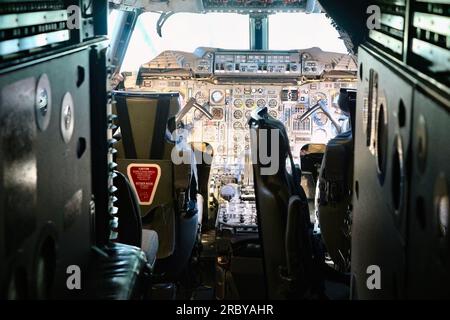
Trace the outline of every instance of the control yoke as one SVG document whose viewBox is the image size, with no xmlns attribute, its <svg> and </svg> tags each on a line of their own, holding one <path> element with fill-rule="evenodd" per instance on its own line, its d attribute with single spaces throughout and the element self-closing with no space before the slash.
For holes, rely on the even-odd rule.
<svg viewBox="0 0 450 320">
<path fill-rule="evenodd" d="M 336 129 L 339 135 L 340 132 L 341 134 L 342 129 L 338 122 L 333 118 L 328 109 L 326 100 L 322 99 L 320 99 L 317 103 L 317 104 L 310 108 L 306 112 L 301 115 L 300 120 L 301 122 L 305 120 L 306 118 L 311 117 L 313 113 L 314 113 L 320 109 L 332 122 Z"/>
<path fill-rule="evenodd" d="M 209 106 L 206 102 L 203 106 L 198 103 L 195 98 L 191 97 L 184 107 L 180 110 L 176 116 L 176 120 L 175 118 L 177 124 L 181 122 L 181 121 L 189 111 L 193 108 L 195 108 L 201 112 L 209 119 L 213 119 L 213 115 L 209 112 Z"/>
</svg>

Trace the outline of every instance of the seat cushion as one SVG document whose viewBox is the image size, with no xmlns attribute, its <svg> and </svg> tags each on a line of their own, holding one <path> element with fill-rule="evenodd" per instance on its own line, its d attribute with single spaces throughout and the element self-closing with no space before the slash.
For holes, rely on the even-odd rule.
<svg viewBox="0 0 450 320">
<path fill-rule="evenodd" d="M 158 235 L 155 231 L 146 229 L 142 229 L 142 241 L 141 248 L 144 252 L 146 255 L 148 264 L 153 268 L 154 264 L 156 260 L 156 257 L 159 245 Z"/>
</svg>

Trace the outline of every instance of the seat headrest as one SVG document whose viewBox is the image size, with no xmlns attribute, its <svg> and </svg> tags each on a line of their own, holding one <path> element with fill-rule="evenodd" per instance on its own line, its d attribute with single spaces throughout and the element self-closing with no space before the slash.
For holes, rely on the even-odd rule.
<svg viewBox="0 0 450 320">
<path fill-rule="evenodd" d="M 341 88 L 340 91 L 339 99 L 338 100 L 338 104 L 342 111 L 343 111 L 348 114 L 352 114 L 354 111 L 356 107 L 356 89 L 346 88 Z"/>
</svg>

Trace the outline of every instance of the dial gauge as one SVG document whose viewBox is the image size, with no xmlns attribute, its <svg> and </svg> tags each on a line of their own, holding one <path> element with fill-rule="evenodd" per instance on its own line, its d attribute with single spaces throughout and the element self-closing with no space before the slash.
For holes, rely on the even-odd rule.
<svg viewBox="0 0 450 320">
<path fill-rule="evenodd" d="M 212 110 L 213 120 L 222 120 L 224 116 L 224 112 L 223 109 L 219 108 L 213 108 Z"/>
<path fill-rule="evenodd" d="M 233 105 L 234 103 L 235 108 L 241 108 L 243 105 L 243 101 L 240 99 L 235 99 Z"/>
<path fill-rule="evenodd" d="M 274 118 L 277 119 L 278 117 L 278 113 L 275 111 L 271 110 L 270 112 L 269 110 L 269 114 Z"/>
<path fill-rule="evenodd" d="M 216 90 L 212 92 L 211 97 L 213 103 L 218 104 L 222 102 L 224 98 L 224 94 L 223 92 L 219 90 Z"/>
<path fill-rule="evenodd" d="M 271 99 L 269 102 L 269 107 L 273 108 L 277 107 L 278 103 L 279 102 L 275 99 Z"/>
<path fill-rule="evenodd" d="M 247 118 L 248 121 L 250 119 L 251 115 L 252 112 L 250 111 L 246 111 L 245 113 L 245 117 Z"/>
<path fill-rule="evenodd" d="M 323 112 L 319 111 L 315 113 L 314 118 L 314 123 L 318 126 L 325 126 L 327 124 L 329 119 L 328 118 Z"/>
<path fill-rule="evenodd" d="M 233 138 L 233 140 L 235 143 L 239 143 L 239 144 L 243 142 L 244 138 L 244 136 L 240 133 L 236 133 Z M 241 124 L 242 128 L 244 127 Z"/>
<path fill-rule="evenodd" d="M 194 96 L 197 102 L 201 105 L 202 105 L 208 102 L 208 98 L 206 94 L 202 91 L 198 91 L 195 95 L 196 96 Z"/>
<path fill-rule="evenodd" d="M 233 114 L 234 118 L 237 119 L 242 119 L 243 115 L 243 112 L 240 110 L 235 110 Z"/>
<path fill-rule="evenodd" d="M 264 107 L 266 104 L 266 100 L 264 99 L 259 99 L 257 102 L 257 106 L 260 107 Z"/>
<path fill-rule="evenodd" d="M 313 106 L 317 104 L 319 100 L 327 100 L 327 95 L 323 93 L 319 92 L 318 93 L 314 93 L 310 95 L 311 106 Z"/>
<path fill-rule="evenodd" d="M 249 108 L 254 108 L 255 104 L 255 101 L 252 99 L 247 99 L 245 103 L 246 107 Z"/>
<path fill-rule="evenodd" d="M 243 128 L 243 126 L 241 122 L 234 122 L 233 124 L 233 128 L 236 130 L 244 129 Z"/>
</svg>

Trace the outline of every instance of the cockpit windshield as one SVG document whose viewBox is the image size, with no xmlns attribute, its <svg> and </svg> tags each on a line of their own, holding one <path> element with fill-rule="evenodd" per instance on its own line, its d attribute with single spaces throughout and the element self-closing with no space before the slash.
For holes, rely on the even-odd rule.
<svg viewBox="0 0 450 320">
<path fill-rule="evenodd" d="M 314 47 L 318 47 L 325 51 L 343 53 L 347 53 L 347 49 L 337 30 L 331 24 L 331 20 L 323 13 L 316 13 L 312 14 L 302 13 L 278 13 L 269 16 L 269 50 L 285 50 L 309 48 Z"/>
<path fill-rule="evenodd" d="M 192 52 L 199 47 L 211 47 L 225 49 L 242 50 L 249 49 L 250 41 L 249 15 L 234 13 L 209 13 L 205 14 L 191 13 L 178 13 L 170 17 L 162 28 L 162 38 L 157 33 L 157 23 L 161 13 L 145 12 L 139 17 L 128 48 L 122 67 L 122 71 L 137 71 L 141 65 L 149 61 L 165 50 Z M 338 34 L 325 14 L 287 13 L 277 13 L 269 15 L 268 27 L 269 41 L 268 50 L 284 50 L 317 47 L 327 51 L 343 53 L 347 52 L 344 42 L 340 39 Z M 110 15 L 112 21 L 115 15 Z"/>
<path fill-rule="evenodd" d="M 198 47 L 215 47 L 227 49 L 248 49 L 249 45 L 249 35 L 248 16 L 234 13 L 210 13 L 206 14 L 188 13 L 177 13 L 169 18 L 162 29 L 162 38 L 157 33 L 156 25 L 160 15 L 159 13 L 148 12 L 142 14 L 138 19 L 135 29 L 132 36 L 128 50 L 123 63 L 122 70 L 127 71 L 135 71 L 139 69 L 140 65 L 149 61 L 165 50 L 170 50 L 192 52 Z"/>
</svg>

